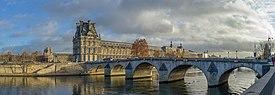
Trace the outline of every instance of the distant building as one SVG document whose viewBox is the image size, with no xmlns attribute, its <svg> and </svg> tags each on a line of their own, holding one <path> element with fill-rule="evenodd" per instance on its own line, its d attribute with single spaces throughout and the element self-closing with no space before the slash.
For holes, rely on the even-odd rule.
<svg viewBox="0 0 275 95">
<path fill-rule="evenodd" d="M 181 43 L 180 45 L 176 47 L 174 46 L 172 41 L 171 41 L 169 46 L 162 46 L 161 48 L 162 56 L 165 57 L 169 57 L 184 58 L 198 58 L 199 54 L 197 54 L 197 53 L 190 50 L 184 49 Z"/>
<path fill-rule="evenodd" d="M 203 52 L 204 53 L 200 53 L 196 56 L 198 56 L 198 58 L 209 58 L 209 55 L 207 53 Z"/>
<path fill-rule="evenodd" d="M 44 50 L 42 60 L 42 62 L 57 63 L 64 63 L 71 62 L 73 58 L 72 55 L 73 54 L 67 53 L 54 53 L 52 48 L 48 47 L 45 49 Z"/>
<path fill-rule="evenodd" d="M 42 59 L 43 58 L 42 60 L 45 62 L 53 62 L 54 58 L 53 51 L 50 47 L 46 47 L 48 48 L 44 49 L 43 55 Z"/>
</svg>

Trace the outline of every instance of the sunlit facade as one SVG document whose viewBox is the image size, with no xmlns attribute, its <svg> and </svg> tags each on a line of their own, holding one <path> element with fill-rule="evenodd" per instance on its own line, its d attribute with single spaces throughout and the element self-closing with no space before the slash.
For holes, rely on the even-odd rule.
<svg viewBox="0 0 275 95">
<path fill-rule="evenodd" d="M 77 29 L 74 37 L 73 38 L 73 51 L 74 61 L 82 62 L 85 61 L 92 61 L 101 60 L 105 58 L 126 58 L 131 56 L 131 43 L 120 42 L 110 41 L 106 41 L 101 39 L 100 34 L 98 34 L 96 30 L 95 23 L 93 23 L 90 21 L 85 22 L 83 21 L 79 21 L 79 23 L 77 23 Z"/>
</svg>

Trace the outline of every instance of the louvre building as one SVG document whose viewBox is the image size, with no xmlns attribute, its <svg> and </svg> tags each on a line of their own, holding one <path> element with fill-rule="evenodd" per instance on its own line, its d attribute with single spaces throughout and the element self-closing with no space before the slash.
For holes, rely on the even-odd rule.
<svg viewBox="0 0 275 95">
<path fill-rule="evenodd" d="M 79 62 L 86 61 L 91 61 L 100 60 L 106 58 L 126 58 L 131 56 L 131 43 L 120 42 L 110 41 L 106 41 L 101 39 L 100 34 L 98 34 L 96 30 L 95 23 L 92 23 L 90 20 L 86 22 L 84 21 L 79 21 L 77 24 L 77 29 L 75 35 L 73 39 L 73 51 L 74 61 L 81 61 Z"/>
</svg>

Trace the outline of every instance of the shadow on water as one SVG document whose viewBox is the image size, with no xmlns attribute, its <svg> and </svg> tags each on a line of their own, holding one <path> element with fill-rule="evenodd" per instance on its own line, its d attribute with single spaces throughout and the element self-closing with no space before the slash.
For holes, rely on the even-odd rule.
<svg viewBox="0 0 275 95">
<path fill-rule="evenodd" d="M 229 85 L 227 84 L 223 84 L 225 85 L 222 85 L 218 87 L 212 87 L 208 88 L 207 93 L 208 91 L 208 95 L 233 95 L 231 94 L 235 95 L 239 94 L 241 93 L 231 93 L 229 92 L 230 88 L 229 90 Z"/>
</svg>

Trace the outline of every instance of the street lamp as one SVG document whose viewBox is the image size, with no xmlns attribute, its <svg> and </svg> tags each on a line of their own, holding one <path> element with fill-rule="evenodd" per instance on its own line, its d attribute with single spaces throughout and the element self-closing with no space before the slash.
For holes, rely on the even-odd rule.
<svg viewBox="0 0 275 95">
<path fill-rule="evenodd" d="M 236 49 L 236 59 L 238 58 L 238 54 L 237 56 L 238 51 Z"/>
<path fill-rule="evenodd" d="M 229 57 L 229 52 L 227 52 L 228 54 L 228 59 Z"/>
</svg>

